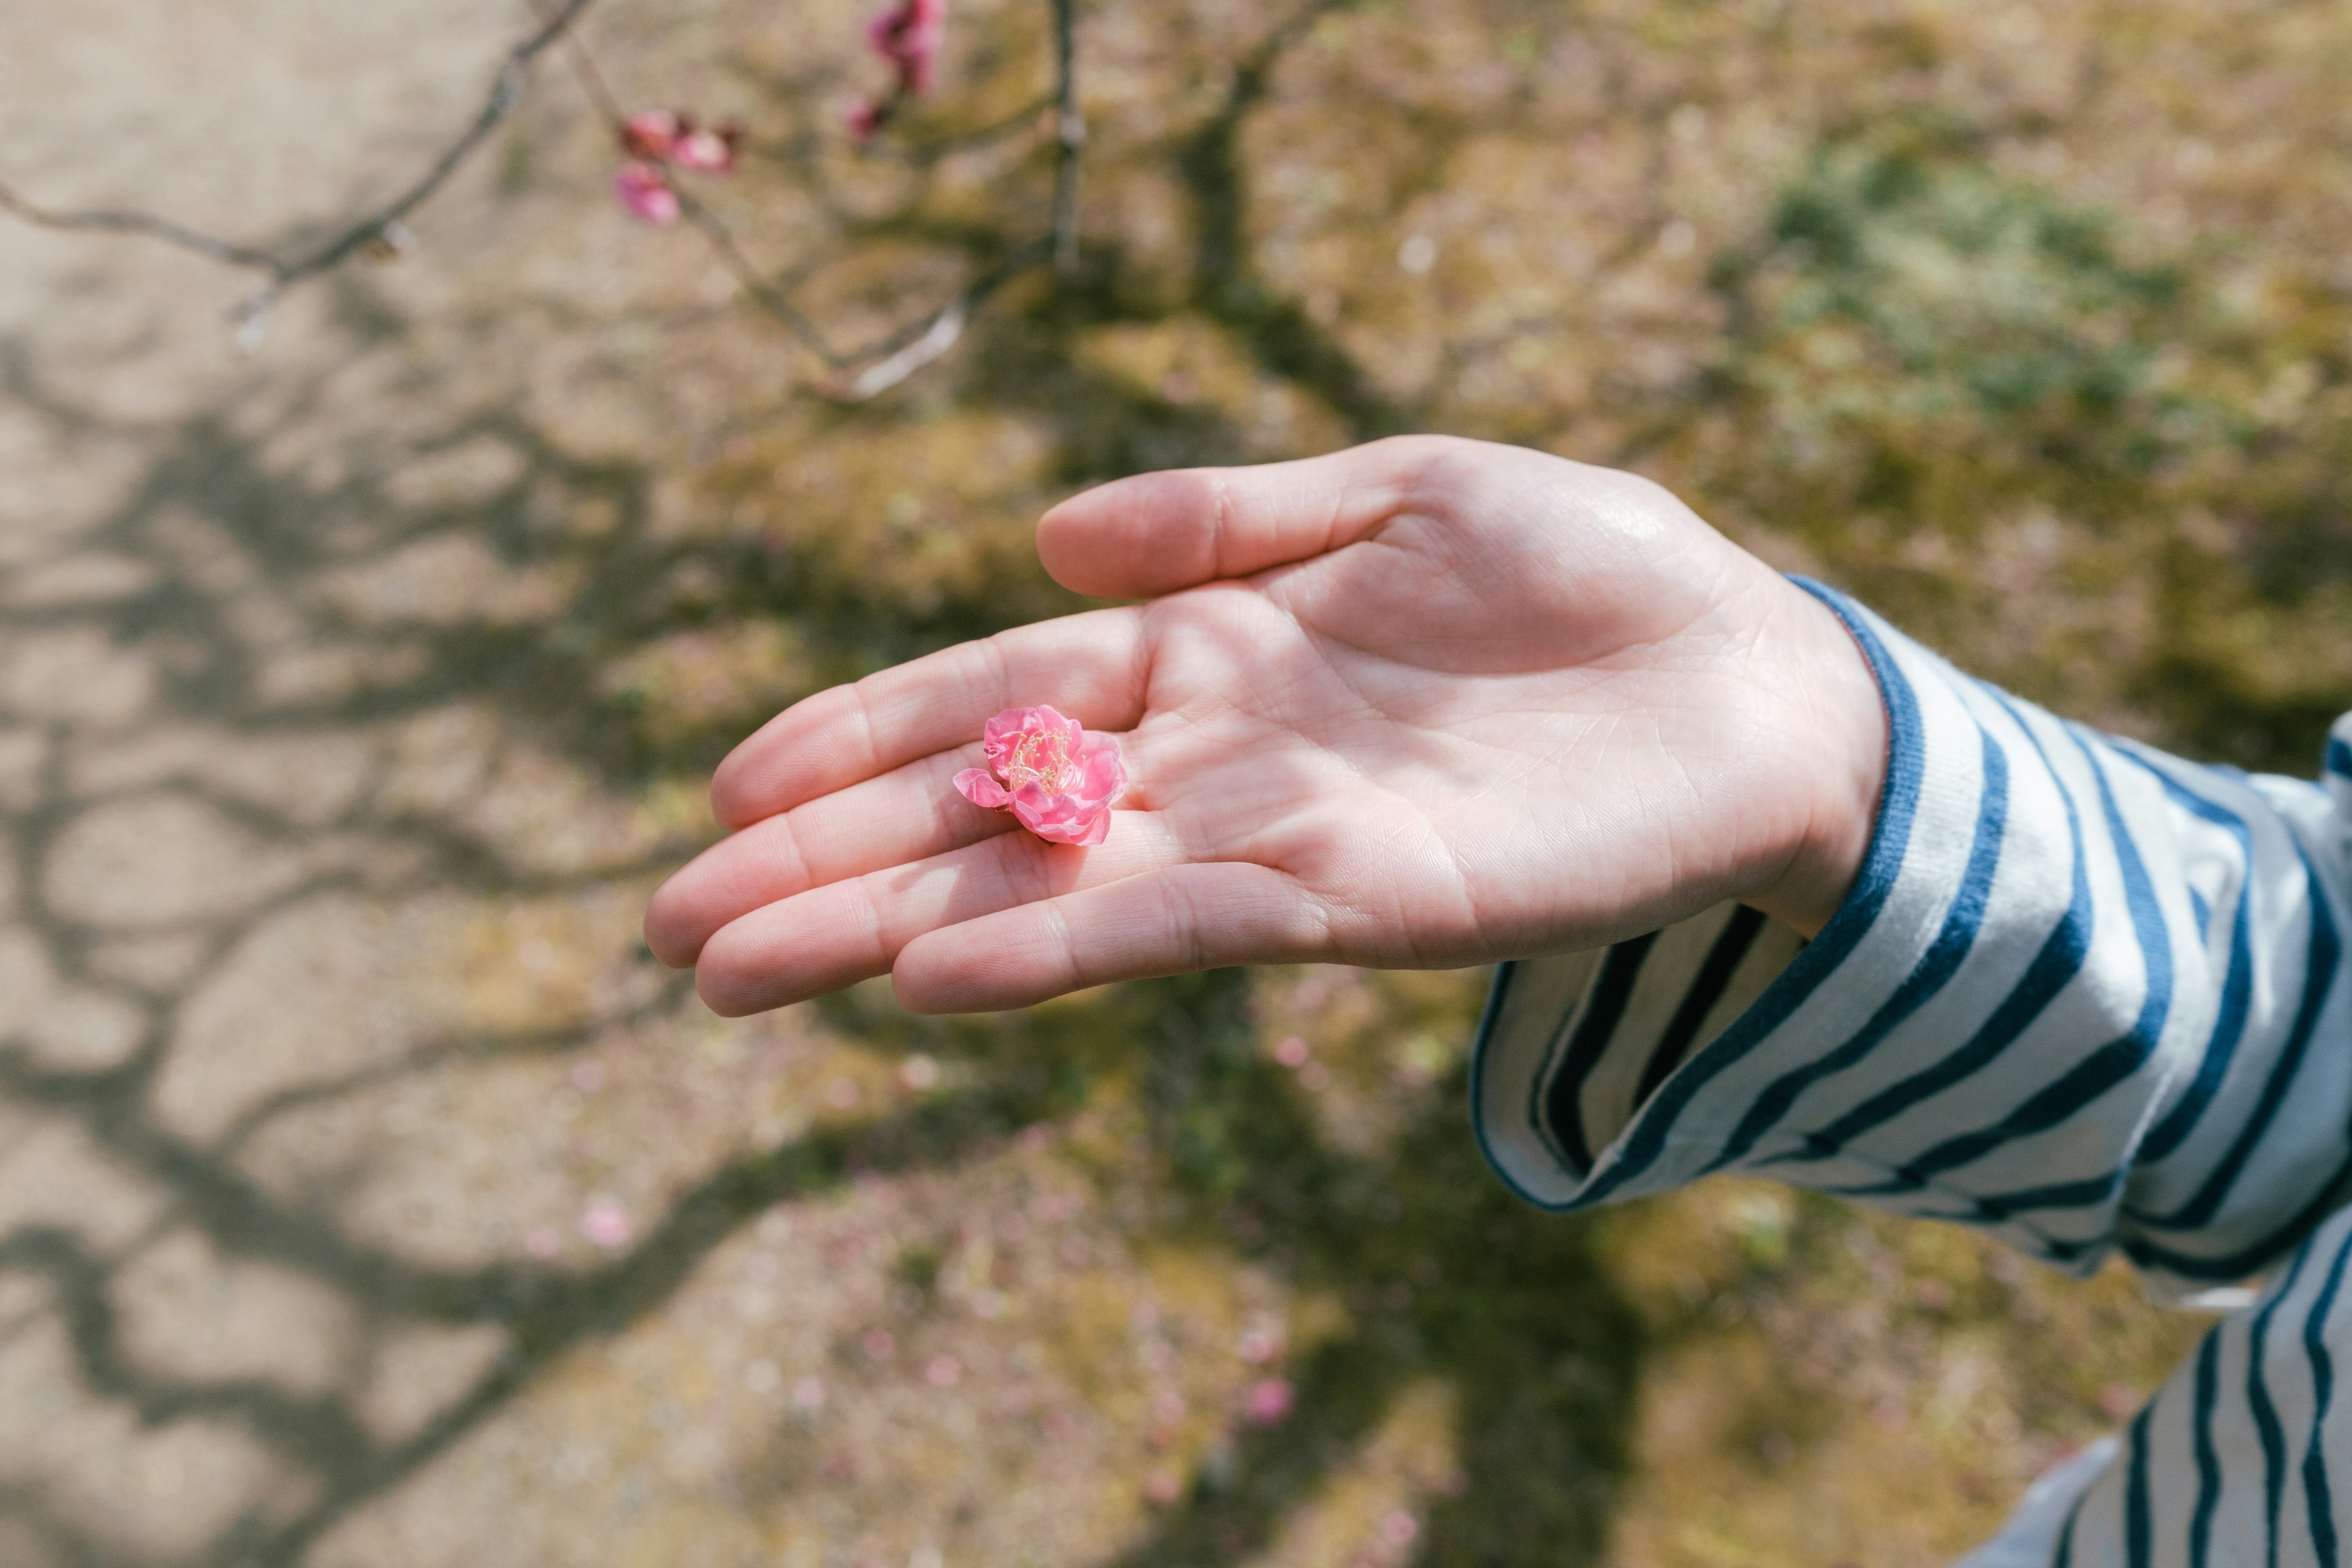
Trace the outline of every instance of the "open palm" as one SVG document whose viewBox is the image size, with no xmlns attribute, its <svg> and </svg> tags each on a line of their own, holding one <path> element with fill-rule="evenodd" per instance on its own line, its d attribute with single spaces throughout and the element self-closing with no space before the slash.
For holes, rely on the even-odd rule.
<svg viewBox="0 0 2352 1568">
<path fill-rule="evenodd" d="M 1738 896 L 1811 929 L 1834 907 L 1862 855 L 1885 745 L 1878 700 L 1860 656 L 1830 613 L 1644 480 L 1516 448 L 1415 437 L 1288 465 L 1142 476 L 1076 497 L 1040 524 L 1039 551 L 1056 580 L 1083 592 L 1147 601 L 1014 629 L 814 696 L 772 721 L 725 762 L 712 789 L 719 819 L 738 830 L 672 878 L 652 900 L 646 938 L 665 962 L 696 964 L 701 994 L 722 1014 L 772 1008 L 888 971 L 902 1001 L 923 1012 L 1005 1008 L 1111 980 L 1250 962 L 1327 960 L 1385 966 L 1445 965 L 1608 942 Z M 981 724 L 1000 708 L 1045 702 L 1123 740 L 1131 785 L 1101 847 L 1050 846 L 957 796 L 950 779 L 978 762 Z"/>
</svg>

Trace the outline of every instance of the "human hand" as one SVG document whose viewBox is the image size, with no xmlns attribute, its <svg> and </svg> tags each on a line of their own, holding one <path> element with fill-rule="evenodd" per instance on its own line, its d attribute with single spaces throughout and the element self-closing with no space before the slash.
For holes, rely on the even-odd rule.
<svg viewBox="0 0 2352 1568">
<path fill-rule="evenodd" d="M 814 996 L 887 971 L 901 1002 L 920 1013 L 1006 1009 L 1113 980 L 1265 961 L 1441 967 L 1604 944 L 1739 898 L 1811 933 L 1841 902 L 1867 847 L 1885 755 L 1885 713 L 1864 657 L 1832 613 L 1644 479 L 1510 447 L 1405 437 L 1296 463 L 1139 475 L 1074 497 L 1040 521 L 1037 548 L 1055 579 L 1082 593 L 1147 601 L 1017 628 L 815 694 L 771 721 L 724 761 L 712 784 L 717 816 L 736 831 L 672 877 L 651 900 L 646 939 L 664 963 L 696 966 L 698 991 L 717 1012 L 739 1016 Z M 1131 783 L 1101 847 L 1051 846 L 956 795 L 950 779 L 979 760 L 981 725 L 1001 708 L 1043 703 L 1122 737 Z"/>
</svg>

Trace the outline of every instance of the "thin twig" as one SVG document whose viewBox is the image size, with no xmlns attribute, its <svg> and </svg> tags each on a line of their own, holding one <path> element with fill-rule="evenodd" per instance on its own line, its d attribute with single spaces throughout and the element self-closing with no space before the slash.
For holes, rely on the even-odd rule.
<svg viewBox="0 0 2352 1568">
<path fill-rule="evenodd" d="M 855 351 L 836 350 L 811 318 L 754 266 L 723 217 L 687 190 L 677 190 L 680 212 L 708 239 L 719 259 L 760 309 L 785 328 L 830 373 L 818 390 L 841 401 L 866 401 L 951 351 L 973 311 L 1013 278 L 1048 258 L 1066 276 L 1077 268 L 1079 174 L 1086 129 L 1077 87 L 1075 0 L 1049 0 L 1055 53 L 1055 86 L 1051 98 L 1057 150 L 1051 226 L 1045 236 L 1017 247 L 939 309 Z M 291 258 L 201 233 L 161 217 L 131 210 L 59 211 L 43 207 L 0 183 L 0 209 L 33 225 L 54 229 L 141 234 L 226 265 L 266 274 L 270 281 L 232 312 L 244 343 L 289 287 L 331 269 L 372 246 L 402 243 L 406 216 L 435 194 L 520 102 L 530 63 L 561 39 L 594 110 L 618 134 L 626 116 L 573 25 L 593 0 L 530 0 L 541 26 L 509 51 L 484 105 L 460 135 L 401 195 L 310 251 Z M 978 144 L 1018 127 L 1031 111 L 950 142 Z"/>
<path fill-rule="evenodd" d="M 815 321 L 753 263 L 725 218 L 691 191 L 671 184 L 682 216 L 705 237 L 717 258 L 757 307 L 784 328 L 829 373 L 815 383 L 814 390 L 833 402 L 857 403 L 869 400 L 945 356 L 957 344 L 972 313 L 1010 279 L 1051 257 L 1065 273 L 1076 267 L 1077 167 L 1086 128 L 1077 106 L 1074 0 L 1050 0 L 1055 48 L 1055 88 L 1048 104 L 1055 110 L 1058 151 L 1053 225 L 1046 235 L 1016 248 L 937 310 L 856 349 L 836 349 Z M 625 127 L 625 112 L 608 86 L 583 38 L 574 32 L 565 50 L 586 93 L 617 137 Z M 973 135 L 990 138 L 1022 122 L 1018 117 Z"/>
<path fill-rule="evenodd" d="M 703 234 L 721 263 L 756 304 L 793 335 L 812 353 L 832 370 L 844 371 L 856 361 L 835 351 L 814 322 L 781 289 L 764 277 L 742 250 L 730 227 L 718 214 L 687 190 L 674 188 L 683 216 Z"/>
<path fill-rule="evenodd" d="M 705 203 L 673 181 L 671 187 L 682 216 L 705 236 L 720 261 L 757 305 L 783 326 L 830 370 L 845 371 L 853 362 L 836 353 L 812 320 L 796 307 L 785 293 L 766 279 L 743 251 L 730 226 Z M 567 40 L 566 57 L 598 115 L 618 139 L 625 139 L 627 114 L 611 88 L 583 37 L 574 31 Z M 530 0 L 535 10 L 545 16 L 548 0 Z"/>
<path fill-rule="evenodd" d="M 1086 127 L 1078 99 L 1076 79 L 1075 0 L 1051 0 L 1055 52 L 1055 100 L 1058 150 L 1053 216 L 1054 254 L 1056 269 L 1066 276 L 1075 273 L 1078 265 L 1077 229 L 1079 177 Z"/>
<path fill-rule="evenodd" d="M 121 210 L 61 211 L 44 207 L 0 184 L 0 207 L 24 221 L 56 230 L 118 232 L 143 235 L 224 264 L 267 274 L 270 282 L 236 306 L 232 315 L 243 330 L 256 326 L 278 298 L 301 280 L 331 270 L 370 246 L 396 241 L 404 233 L 404 219 L 438 190 L 488 136 L 520 103 L 530 62 L 569 30 L 594 0 L 564 0 L 537 31 L 513 47 L 504 58 L 487 100 L 471 122 L 423 174 L 387 204 L 352 223 L 305 254 L 288 258 L 263 249 L 217 238 L 150 214 Z"/>
<path fill-rule="evenodd" d="M 566 37 L 566 52 L 572 63 L 574 74 L 590 99 L 596 111 L 617 133 L 625 124 L 625 112 L 589 51 L 583 37 L 575 29 Z M 549 7 L 552 0 L 529 0 L 531 9 L 545 21 L 552 19 Z"/>
<path fill-rule="evenodd" d="M 952 154 L 981 150 L 1020 132 L 1034 130 L 1045 111 L 1055 108 L 1056 98 L 1049 92 L 995 121 L 966 131 L 950 132 L 920 141 L 894 143 L 878 139 L 861 149 L 865 156 L 889 160 L 916 167 L 928 167 Z"/>
<path fill-rule="evenodd" d="M 278 258 L 261 250 L 214 237 L 146 213 L 124 210 L 56 211 L 37 205 L 0 183 L 0 208 L 30 225 L 49 229 L 131 233 L 147 236 L 229 266 L 278 273 L 282 265 Z"/>
<path fill-rule="evenodd" d="M 943 356 L 955 345 L 970 315 L 1001 287 L 1049 257 L 1053 245 L 1052 236 L 1044 236 L 1017 249 L 929 318 L 914 322 L 846 359 L 853 363 L 873 360 L 856 374 L 819 386 L 820 393 L 832 400 L 851 403 L 866 401 L 896 385 Z"/>
</svg>

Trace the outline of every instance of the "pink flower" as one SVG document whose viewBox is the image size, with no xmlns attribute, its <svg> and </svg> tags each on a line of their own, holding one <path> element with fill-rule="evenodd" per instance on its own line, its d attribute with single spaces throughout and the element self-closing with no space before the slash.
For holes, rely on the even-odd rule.
<svg viewBox="0 0 2352 1568">
<path fill-rule="evenodd" d="M 954 785 L 965 797 L 982 808 L 1009 810 L 1027 830 L 1050 842 L 1087 846 L 1103 843 L 1110 827 L 1110 807 L 1128 783 L 1116 738 L 1087 731 L 1049 706 L 1007 709 L 986 721 L 982 743 L 989 767 L 966 769 L 955 775 Z"/>
<path fill-rule="evenodd" d="M 623 123 L 620 133 L 623 148 L 634 158 L 658 162 L 669 158 L 679 138 L 687 132 L 683 117 L 674 111 L 660 110 L 646 110 L 629 116 Z"/>
<path fill-rule="evenodd" d="M 937 59 L 944 37 L 945 0 L 900 0 L 868 21 L 867 39 L 877 53 L 898 68 L 902 91 L 918 94 L 930 90 Z"/>
<path fill-rule="evenodd" d="M 657 165 L 634 159 L 622 164 L 614 176 L 613 190 L 615 197 L 627 211 L 644 222 L 661 227 L 676 222 L 682 214 L 678 197 Z"/>
<path fill-rule="evenodd" d="M 679 136 L 673 146 L 670 157 L 679 167 L 703 174 L 722 174 L 731 173 L 735 166 L 740 130 L 732 124 L 723 124 L 716 129 L 690 128 Z"/>
<path fill-rule="evenodd" d="M 887 107 L 879 102 L 861 100 L 847 105 L 843 111 L 844 121 L 856 141 L 862 144 L 869 142 L 887 118 Z"/>
<path fill-rule="evenodd" d="M 1251 1384 L 1244 1394 L 1243 1413 L 1244 1419 L 1254 1426 L 1273 1426 L 1286 1419 L 1295 1406 L 1296 1394 L 1293 1385 L 1285 1379 L 1267 1377 Z"/>
</svg>

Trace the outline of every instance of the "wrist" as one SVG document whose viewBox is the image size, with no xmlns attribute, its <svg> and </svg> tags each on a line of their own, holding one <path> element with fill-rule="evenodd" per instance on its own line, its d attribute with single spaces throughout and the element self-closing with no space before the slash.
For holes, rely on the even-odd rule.
<svg viewBox="0 0 2352 1568">
<path fill-rule="evenodd" d="M 1767 887 L 1744 900 L 1807 936 L 1816 935 L 1845 901 L 1871 846 L 1887 766 L 1888 724 L 1883 693 L 1866 656 L 1843 620 L 1813 594 L 1790 584 L 1795 645 L 1791 665 L 1798 725 L 1794 763 L 1806 803 L 1799 835 Z"/>
</svg>

